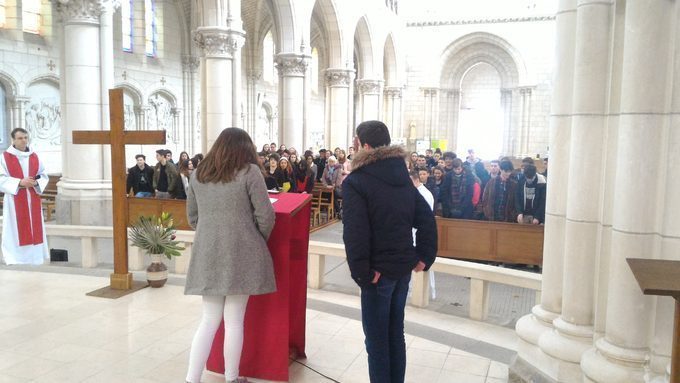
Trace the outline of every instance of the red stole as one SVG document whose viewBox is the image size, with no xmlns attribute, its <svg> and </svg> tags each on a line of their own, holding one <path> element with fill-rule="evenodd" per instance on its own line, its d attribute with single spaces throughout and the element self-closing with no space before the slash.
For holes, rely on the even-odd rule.
<svg viewBox="0 0 680 383">
<path fill-rule="evenodd" d="M 17 221 L 16 223 L 20 246 L 35 245 L 43 243 L 42 207 L 41 200 L 34 188 L 26 188 L 20 187 L 18 192 L 14 197 L 15 214 Z M 10 176 L 16 178 L 23 179 L 25 177 L 17 156 L 11 154 L 5 150 L 4 155 L 5 162 Z M 39 166 L 39 161 L 36 154 L 32 153 L 29 157 L 29 177 L 36 177 Z M 31 199 L 31 206 L 30 213 L 28 202 L 29 194 Z"/>
</svg>

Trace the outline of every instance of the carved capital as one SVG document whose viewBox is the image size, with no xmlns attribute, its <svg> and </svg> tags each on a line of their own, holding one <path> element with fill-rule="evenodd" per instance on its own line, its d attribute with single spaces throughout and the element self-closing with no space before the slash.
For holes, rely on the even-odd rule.
<svg viewBox="0 0 680 383">
<path fill-rule="evenodd" d="M 57 3 L 57 10 L 62 17 L 65 24 L 99 24 L 101 15 L 106 9 L 115 10 L 120 4 L 120 0 L 59 0 Z"/>
<path fill-rule="evenodd" d="M 245 39 L 244 32 L 235 30 L 216 27 L 199 27 L 194 34 L 194 40 L 203 51 L 205 58 L 233 58 L 235 53 L 243 46 Z"/>
<path fill-rule="evenodd" d="M 307 69 L 310 57 L 309 56 L 292 53 L 281 53 L 276 55 L 275 62 L 279 75 L 285 77 L 304 77 Z"/>
<path fill-rule="evenodd" d="M 361 94 L 379 94 L 382 86 L 382 81 L 380 80 L 365 79 L 357 80 L 357 88 Z"/>
<path fill-rule="evenodd" d="M 430 88 L 421 88 L 423 91 L 424 96 L 429 97 L 427 96 L 435 97 L 437 94 L 439 90 L 438 88 L 428 87 Z"/>
<path fill-rule="evenodd" d="M 348 87 L 354 77 L 354 70 L 344 69 L 327 69 L 325 72 L 325 78 L 327 86 L 336 87 Z"/>
<path fill-rule="evenodd" d="M 518 88 L 520 95 L 525 96 L 531 96 L 532 92 L 532 88 L 530 87 L 522 87 Z"/>
<path fill-rule="evenodd" d="M 182 67 L 184 72 L 196 72 L 197 69 L 199 65 L 200 61 L 199 57 L 190 55 L 183 55 L 182 58 Z"/>
<path fill-rule="evenodd" d="M 385 87 L 384 92 L 385 96 L 392 98 L 401 98 L 402 96 L 402 89 L 401 87 L 397 87 L 391 86 L 393 87 Z"/>
</svg>

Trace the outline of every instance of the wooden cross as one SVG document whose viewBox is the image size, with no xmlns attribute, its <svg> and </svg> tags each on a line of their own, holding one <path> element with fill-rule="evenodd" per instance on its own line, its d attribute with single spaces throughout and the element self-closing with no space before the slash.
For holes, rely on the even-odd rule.
<svg viewBox="0 0 680 383">
<path fill-rule="evenodd" d="M 110 130 L 96 131 L 73 131 L 73 144 L 97 144 L 102 145 L 109 144 L 111 148 L 112 184 L 114 272 L 110 277 L 110 288 L 118 290 L 130 290 L 132 286 L 132 275 L 128 270 L 128 256 L 127 233 L 128 212 L 126 192 L 126 177 L 125 144 L 166 144 L 166 130 L 150 131 L 124 131 L 124 112 L 123 89 L 109 89 L 109 97 Z"/>
</svg>

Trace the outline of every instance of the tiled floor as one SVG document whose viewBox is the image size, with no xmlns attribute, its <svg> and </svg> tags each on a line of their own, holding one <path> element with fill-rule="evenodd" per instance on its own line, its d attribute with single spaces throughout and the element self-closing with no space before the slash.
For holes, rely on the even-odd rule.
<svg viewBox="0 0 680 383">
<path fill-rule="evenodd" d="M 0 270 L 0 383 L 58 382 L 117 383 L 163 383 L 184 382 L 190 343 L 200 315 L 200 297 L 184 296 L 182 287 L 169 285 L 161 289 L 146 289 L 116 300 L 89 297 L 84 294 L 107 284 L 107 278 L 64 274 Z M 359 305 L 358 297 L 338 293 L 309 290 L 309 299 L 339 308 L 335 312 L 346 310 L 355 314 L 345 315 L 309 309 L 307 315 L 307 359 L 292 363 L 290 367 L 291 382 L 326 382 L 335 381 L 353 383 L 368 382 L 367 365 L 360 322 L 354 318 Z M 427 339 L 428 335 L 418 336 L 407 334 L 408 360 L 406 380 L 410 382 L 427 382 L 494 383 L 507 381 L 507 364 Z M 413 331 L 419 334 L 438 331 L 477 341 L 476 345 L 497 345 L 506 351 L 515 349 L 516 338 L 511 330 L 438 313 L 408 307 L 406 321 L 427 326 Z M 204 383 L 222 382 L 221 377 L 205 373 Z"/>
</svg>

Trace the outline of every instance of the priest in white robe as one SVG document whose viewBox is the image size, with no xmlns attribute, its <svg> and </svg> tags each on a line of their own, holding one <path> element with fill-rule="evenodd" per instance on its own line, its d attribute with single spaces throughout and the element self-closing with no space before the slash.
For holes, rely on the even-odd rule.
<svg viewBox="0 0 680 383">
<path fill-rule="evenodd" d="M 40 196 L 47 186 L 49 179 L 45 173 L 43 164 L 35 153 L 28 146 L 28 132 L 21 128 L 16 128 L 11 132 L 12 144 L 0 157 L 0 189 L 4 194 L 3 206 L 2 255 L 6 264 L 30 264 L 37 265 L 42 264 L 48 255 L 48 249 Z"/>
</svg>

